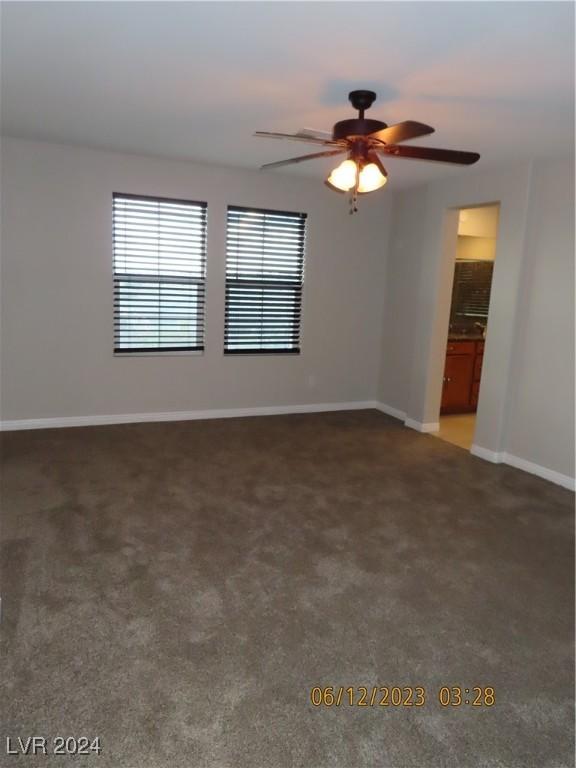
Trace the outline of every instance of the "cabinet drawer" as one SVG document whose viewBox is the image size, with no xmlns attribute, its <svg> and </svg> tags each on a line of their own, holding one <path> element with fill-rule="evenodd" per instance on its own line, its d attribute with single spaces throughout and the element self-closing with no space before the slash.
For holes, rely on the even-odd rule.
<svg viewBox="0 0 576 768">
<path fill-rule="evenodd" d="M 447 350 L 447 355 L 466 354 L 475 354 L 475 341 L 448 341 Z"/>
</svg>

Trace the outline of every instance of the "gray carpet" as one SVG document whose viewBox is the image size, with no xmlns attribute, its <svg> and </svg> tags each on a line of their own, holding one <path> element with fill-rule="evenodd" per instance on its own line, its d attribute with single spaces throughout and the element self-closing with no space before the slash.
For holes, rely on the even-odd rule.
<svg viewBox="0 0 576 768">
<path fill-rule="evenodd" d="M 573 765 L 573 494 L 508 466 L 493 466 L 435 438 L 419 434 L 374 411 L 12 433 L 5 435 L 2 498 L 2 674 L 0 762 L 5 764 L 107 768 L 561 768 Z M 5 736 L 100 736 L 100 756 L 15 758 L 4 755 Z M 424 707 L 357 707 L 358 686 L 416 686 L 427 689 Z M 441 707 L 436 696 L 441 686 L 493 686 L 496 705 Z M 353 686 L 353 706 L 314 707 L 309 700 L 312 686 Z"/>
</svg>

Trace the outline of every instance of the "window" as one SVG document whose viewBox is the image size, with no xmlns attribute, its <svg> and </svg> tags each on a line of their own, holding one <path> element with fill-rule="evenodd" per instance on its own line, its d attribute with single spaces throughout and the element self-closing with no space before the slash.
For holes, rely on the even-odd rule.
<svg viewBox="0 0 576 768">
<path fill-rule="evenodd" d="M 225 322 L 225 354 L 300 353 L 299 343 L 305 240 L 306 214 L 235 207 L 228 207 L 227 227 L 226 301 Z"/>
<path fill-rule="evenodd" d="M 451 326 L 464 326 L 479 322 L 486 324 L 488 316 L 493 268 L 493 261 L 456 261 L 453 286 L 450 322 Z"/>
<path fill-rule="evenodd" d="M 204 349 L 204 319 L 207 205 L 203 203 L 114 193 L 113 202 L 114 316 L 114 349 L 116 353 L 134 353 L 200 351 Z"/>
</svg>

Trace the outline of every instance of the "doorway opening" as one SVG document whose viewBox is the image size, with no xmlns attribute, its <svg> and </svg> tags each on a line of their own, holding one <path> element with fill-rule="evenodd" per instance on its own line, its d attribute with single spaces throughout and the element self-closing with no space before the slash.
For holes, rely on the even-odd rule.
<svg viewBox="0 0 576 768">
<path fill-rule="evenodd" d="M 473 444 L 476 425 L 476 413 L 480 391 L 485 342 L 488 325 L 491 288 L 498 230 L 499 203 L 459 209 L 456 247 L 448 333 L 444 351 L 445 355 L 438 437 L 468 450 Z"/>
</svg>

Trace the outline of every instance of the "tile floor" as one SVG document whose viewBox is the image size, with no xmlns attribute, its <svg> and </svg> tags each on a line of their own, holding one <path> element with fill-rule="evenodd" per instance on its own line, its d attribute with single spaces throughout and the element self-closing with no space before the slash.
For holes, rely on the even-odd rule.
<svg viewBox="0 0 576 768">
<path fill-rule="evenodd" d="M 440 417 L 440 430 L 433 435 L 462 448 L 469 450 L 473 442 L 475 427 L 476 414 L 466 414 L 446 415 Z"/>
</svg>

